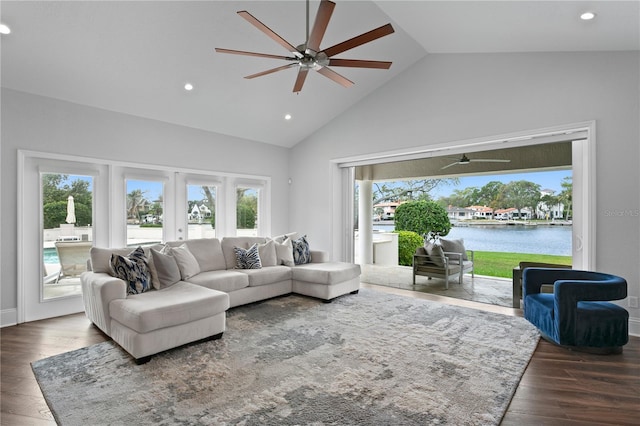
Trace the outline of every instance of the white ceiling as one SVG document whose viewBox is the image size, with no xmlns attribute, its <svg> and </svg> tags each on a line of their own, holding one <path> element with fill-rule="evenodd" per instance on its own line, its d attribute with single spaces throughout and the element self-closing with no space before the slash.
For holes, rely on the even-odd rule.
<svg viewBox="0 0 640 426">
<path fill-rule="evenodd" d="M 306 32 L 305 1 L 290 1 L 143 1 L 133 2 L 111 1 L 2 1 L 0 21 L 11 27 L 12 33 L 1 38 L 2 86 L 21 91 L 286 147 L 293 146 L 428 54 L 459 53 L 579 51 L 640 50 L 640 1 L 632 1 L 336 1 L 336 7 L 321 46 L 325 48 L 390 22 L 395 27 L 395 33 L 336 56 L 342 58 L 394 61 L 390 70 L 333 68 L 356 83 L 348 90 L 316 73 L 309 75 L 301 94 L 291 93 L 297 72 L 291 69 L 249 80 L 242 77 L 284 64 L 278 60 L 214 53 L 214 47 L 287 55 L 285 50 L 236 14 L 237 10 L 247 10 L 293 45 L 303 44 Z M 586 10 L 596 12 L 596 19 L 589 22 L 581 21 L 577 15 Z M 311 1 L 311 25 L 319 2 Z M 196 88 L 190 93 L 183 89 L 184 82 L 191 82 Z M 289 122 L 282 118 L 287 112 L 294 116 Z"/>
</svg>

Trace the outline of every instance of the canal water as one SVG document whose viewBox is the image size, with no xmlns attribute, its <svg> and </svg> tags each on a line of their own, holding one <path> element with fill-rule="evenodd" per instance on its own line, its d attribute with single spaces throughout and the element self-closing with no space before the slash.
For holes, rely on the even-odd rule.
<svg viewBox="0 0 640 426">
<path fill-rule="evenodd" d="M 472 226 L 454 226 L 445 238 L 450 239 L 464 239 L 465 247 L 472 250 L 485 251 L 519 253 L 550 254 L 554 255 L 571 256 L 572 252 L 572 226 L 560 226 L 540 225 L 532 226 L 516 225 L 512 226 L 500 225 L 474 225 Z M 58 264 L 58 259 L 55 248 L 44 248 L 44 264 Z M 389 232 L 394 230 L 394 223 L 376 222 L 373 226 L 374 230 Z"/>
<path fill-rule="evenodd" d="M 474 225 L 470 226 L 454 226 L 445 238 L 450 239 L 464 239 L 465 247 L 471 250 L 500 252 L 545 254 L 571 256 L 572 252 L 572 226 L 564 226 L 538 225 L 533 226 L 517 225 L 512 226 L 502 225 Z M 390 223 L 378 222 L 373 225 L 374 230 L 390 232 L 394 230 L 394 225 Z"/>
</svg>

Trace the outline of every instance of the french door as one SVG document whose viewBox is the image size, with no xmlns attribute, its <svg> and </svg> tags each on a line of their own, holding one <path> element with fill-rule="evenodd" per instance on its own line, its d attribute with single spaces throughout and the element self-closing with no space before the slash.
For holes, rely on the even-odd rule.
<svg viewBox="0 0 640 426">
<path fill-rule="evenodd" d="M 83 311 L 79 275 L 85 270 L 90 248 L 96 239 L 95 224 L 105 220 L 105 216 L 96 207 L 99 203 L 95 195 L 105 191 L 104 166 L 86 164 L 28 156 L 22 163 L 23 169 L 19 190 L 18 223 L 18 261 L 20 266 L 18 270 L 19 288 L 18 322 L 30 321 Z"/>
<path fill-rule="evenodd" d="M 270 235 L 270 178 L 196 171 L 139 164 L 122 163 L 37 152 L 18 151 L 18 284 L 17 323 L 64 315 L 84 311 L 79 276 L 85 269 L 91 246 L 116 247 L 147 245 L 173 240 L 218 237 L 237 235 Z"/>
</svg>

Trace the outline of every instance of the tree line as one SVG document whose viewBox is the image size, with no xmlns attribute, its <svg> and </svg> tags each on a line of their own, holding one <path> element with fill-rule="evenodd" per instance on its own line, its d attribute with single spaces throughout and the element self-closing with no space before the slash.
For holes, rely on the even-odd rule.
<svg viewBox="0 0 640 426">
<path fill-rule="evenodd" d="M 572 204 L 572 182 L 570 177 L 565 177 L 561 183 L 561 190 L 559 194 L 548 194 L 542 195 L 540 185 L 526 180 L 513 181 L 506 184 L 498 181 L 492 181 L 481 187 L 470 187 L 454 191 L 449 197 L 440 197 L 437 202 L 445 207 L 450 206 L 462 207 L 475 206 L 486 206 L 495 210 L 499 209 L 516 208 L 520 214 L 522 209 L 529 208 L 533 215 L 542 201 L 549 209 L 550 207 L 562 204 L 564 208 L 564 217 L 570 217 Z"/>
<path fill-rule="evenodd" d="M 543 202 L 549 207 L 562 204 L 564 208 L 564 217 L 570 217 L 572 206 L 572 182 L 569 176 L 562 180 L 560 193 L 549 195 L 541 195 L 541 185 L 525 180 L 513 181 L 505 184 L 499 181 L 492 181 L 481 187 L 470 187 L 454 190 L 451 195 L 434 200 L 429 193 L 435 188 L 448 185 L 454 185 L 459 183 L 458 178 L 409 180 L 390 183 L 386 182 L 378 182 L 373 184 L 373 201 L 374 205 L 386 202 L 423 201 L 434 201 L 443 207 L 453 206 L 462 208 L 472 206 L 486 206 L 495 210 L 499 209 L 516 208 L 520 214 L 522 209 L 529 208 L 534 214 L 539 204 Z"/>
</svg>

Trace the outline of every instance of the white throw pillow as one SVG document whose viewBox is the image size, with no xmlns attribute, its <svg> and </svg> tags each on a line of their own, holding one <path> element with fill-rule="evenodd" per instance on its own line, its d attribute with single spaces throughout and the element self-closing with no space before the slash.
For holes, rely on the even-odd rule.
<svg viewBox="0 0 640 426">
<path fill-rule="evenodd" d="M 271 240 L 267 240 L 264 244 L 258 244 L 259 257 L 261 261 L 262 267 L 275 266 L 279 264 L 278 262 L 276 249 L 275 245 L 275 241 Z"/>
<path fill-rule="evenodd" d="M 175 259 L 171 254 L 171 249 L 166 246 L 161 250 L 151 249 L 152 258 L 155 266 L 159 285 L 158 285 L 157 289 L 165 288 L 170 286 L 181 280 L 181 273 L 178 265 Z"/>
<path fill-rule="evenodd" d="M 186 280 L 200 273 L 200 268 L 198 263 L 196 259 L 185 244 L 178 247 L 172 247 L 170 253 L 175 259 L 178 265 L 182 279 Z"/>
<path fill-rule="evenodd" d="M 273 239 L 276 243 L 280 243 L 280 244 L 286 241 L 287 240 L 295 240 L 297 236 L 297 232 L 292 232 L 286 234 L 275 237 Z"/>
<path fill-rule="evenodd" d="M 287 266 L 295 266 L 293 255 L 292 241 L 289 237 L 281 243 L 276 242 L 278 241 L 273 240 L 275 245 L 277 260 L 277 264 L 279 265 L 281 264 Z"/>
</svg>

